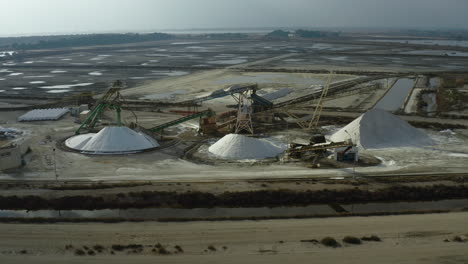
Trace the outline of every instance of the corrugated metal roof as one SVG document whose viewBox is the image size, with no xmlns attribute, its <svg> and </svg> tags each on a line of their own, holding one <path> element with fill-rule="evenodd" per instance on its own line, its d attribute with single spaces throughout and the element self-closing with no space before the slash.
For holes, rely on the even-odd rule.
<svg viewBox="0 0 468 264">
<path fill-rule="evenodd" d="M 50 109 L 38 109 L 32 110 L 23 115 L 18 118 L 18 121 L 33 121 L 52 120 L 57 120 L 59 119 L 66 114 L 69 110 L 66 108 L 52 108 Z"/>
</svg>

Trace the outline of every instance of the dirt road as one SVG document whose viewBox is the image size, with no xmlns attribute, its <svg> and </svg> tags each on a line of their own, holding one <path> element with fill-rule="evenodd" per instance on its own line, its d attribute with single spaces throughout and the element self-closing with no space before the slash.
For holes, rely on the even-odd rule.
<svg viewBox="0 0 468 264">
<path fill-rule="evenodd" d="M 286 261 L 294 263 L 391 263 L 468 263 L 468 242 L 453 242 L 452 238 L 457 235 L 465 239 L 467 234 L 466 223 L 468 212 L 458 213 L 392 216 L 278 220 L 164 223 L 155 222 L 111 224 L 107 223 L 45 224 L 0 224 L 0 263 L 76 263 L 86 261 L 105 263 L 157 262 L 172 263 L 282 263 Z M 383 242 L 364 241 L 360 246 L 343 243 L 342 238 L 347 235 L 359 237 L 373 235 L 379 236 Z M 315 239 L 320 240 L 327 236 L 335 237 L 343 246 L 338 248 L 329 248 L 316 243 L 302 241 Z M 95 256 L 76 256 L 75 251 L 86 246 L 90 248 L 95 245 L 103 246 L 102 253 L 95 252 Z M 128 245 L 141 246 L 135 253 L 130 249 L 112 251 L 112 245 Z M 153 252 L 156 243 L 160 243 L 171 254 L 163 255 Z M 182 250 L 176 253 L 175 246 L 179 246 Z M 65 245 L 72 245 L 73 248 L 66 250 Z"/>
</svg>

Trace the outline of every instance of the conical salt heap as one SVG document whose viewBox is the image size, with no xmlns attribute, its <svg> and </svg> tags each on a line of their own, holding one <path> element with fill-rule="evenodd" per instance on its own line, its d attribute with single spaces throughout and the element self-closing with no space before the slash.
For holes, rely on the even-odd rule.
<svg viewBox="0 0 468 264">
<path fill-rule="evenodd" d="M 95 154 L 118 153 L 123 153 L 136 152 L 154 148 L 159 146 L 158 142 L 154 139 L 143 133 L 137 132 L 127 127 L 105 127 L 96 134 L 92 133 L 74 136 L 65 141 L 65 145 L 70 148 L 84 152 L 94 153 Z"/>
<path fill-rule="evenodd" d="M 228 159 L 262 159 L 276 156 L 284 152 L 284 148 L 262 140 L 241 135 L 237 134 L 228 134 L 219 140 L 208 149 L 210 152 L 221 158 Z"/>
<path fill-rule="evenodd" d="M 349 124 L 331 136 L 331 140 L 335 142 L 343 141 L 350 138 L 354 141 L 352 142 L 365 149 L 374 148 L 383 148 L 406 147 L 413 146 L 418 147 L 430 145 L 434 144 L 430 137 L 420 130 L 415 128 L 400 118 L 386 111 L 378 109 L 373 109 L 360 116 Z"/>
</svg>

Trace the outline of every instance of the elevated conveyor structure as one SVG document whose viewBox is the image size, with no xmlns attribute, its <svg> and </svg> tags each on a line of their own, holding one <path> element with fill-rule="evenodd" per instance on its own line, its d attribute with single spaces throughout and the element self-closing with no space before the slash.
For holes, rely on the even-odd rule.
<svg viewBox="0 0 468 264">
<path fill-rule="evenodd" d="M 397 76 L 397 75 L 382 76 L 372 76 L 334 83 L 330 84 L 328 95 L 329 96 L 335 95 L 344 92 L 348 89 L 360 84 L 385 78 L 389 78 Z M 311 100 L 318 99 L 322 93 L 322 89 L 317 91 L 300 97 L 278 103 L 275 104 L 273 108 L 280 108 L 309 101 Z"/>
<path fill-rule="evenodd" d="M 159 132 L 165 129 L 179 124 L 193 119 L 205 116 L 211 116 L 215 114 L 211 109 L 210 109 L 190 115 L 174 120 L 168 122 L 154 127 L 147 129 L 150 131 L 155 132 Z"/>
<path fill-rule="evenodd" d="M 263 106 L 268 107 L 272 107 L 273 105 L 274 104 L 270 101 L 256 94 L 251 94 L 251 97 L 254 102 L 257 103 L 261 104 Z"/>
<path fill-rule="evenodd" d="M 350 147 L 354 146 L 352 142 L 343 141 L 341 142 L 334 142 L 324 143 L 306 146 L 298 146 L 287 150 L 288 153 L 301 153 L 311 151 L 324 150 L 329 149 L 333 149 L 343 147 Z"/>
<path fill-rule="evenodd" d="M 199 104 L 205 101 L 223 97 L 234 94 L 239 93 L 241 93 L 252 90 L 256 90 L 259 86 L 256 84 L 249 84 L 247 85 L 235 85 L 230 87 L 226 89 L 222 89 L 212 92 L 210 95 L 194 99 L 181 102 L 179 103 L 184 104 Z"/>
<path fill-rule="evenodd" d="M 124 100 L 120 92 L 125 85 L 122 81 L 118 80 L 113 82 L 112 87 L 98 100 L 96 105 L 89 115 L 75 132 L 76 135 L 80 134 L 81 130 L 84 129 L 88 130 L 93 129 L 101 118 L 103 113 L 108 109 L 115 110 L 117 114 L 117 126 L 122 126 L 121 115 L 122 108 L 121 105 L 123 104 Z"/>
</svg>

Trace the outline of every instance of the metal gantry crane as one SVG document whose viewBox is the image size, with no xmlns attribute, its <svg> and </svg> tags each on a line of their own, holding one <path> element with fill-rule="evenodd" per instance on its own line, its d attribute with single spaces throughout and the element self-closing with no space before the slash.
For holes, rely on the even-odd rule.
<svg viewBox="0 0 468 264">
<path fill-rule="evenodd" d="M 323 107 L 324 98 L 327 96 L 330 86 L 332 78 L 334 73 L 330 71 L 327 82 L 321 94 L 317 105 L 314 111 L 311 121 L 309 122 L 308 129 L 310 130 L 317 129 Z"/>
<path fill-rule="evenodd" d="M 239 93 L 238 103 L 238 107 L 237 120 L 236 124 L 235 133 L 237 134 L 243 131 L 249 132 L 250 134 L 254 134 L 252 122 L 252 107 L 251 103 L 247 97 L 247 94 L 243 93 Z"/>
<path fill-rule="evenodd" d="M 103 95 L 101 99 L 98 100 L 97 104 L 80 126 L 75 132 L 76 135 L 80 134 L 81 130 L 84 129 L 89 130 L 95 127 L 97 123 L 102 116 L 102 113 L 108 109 L 115 110 L 117 114 L 117 125 L 122 127 L 121 114 L 123 99 L 119 91 L 124 87 L 124 82 L 118 80 L 113 83 L 111 88 Z"/>
<path fill-rule="evenodd" d="M 314 131 L 318 130 L 318 125 L 323 107 L 323 102 L 324 102 L 330 88 L 332 78 L 334 73 L 330 71 L 326 84 L 323 88 L 321 92 L 320 97 L 318 97 L 318 102 L 312 115 L 304 117 L 299 117 L 290 111 L 288 110 L 289 106 L 285 106 L 282 110 L 289 116 L 295 120 L 295 121 L 302 129 Z M 311 120 L 308 122 L 309 118 Z"/>
</svg>

